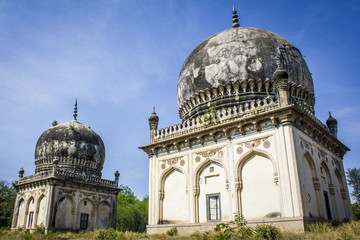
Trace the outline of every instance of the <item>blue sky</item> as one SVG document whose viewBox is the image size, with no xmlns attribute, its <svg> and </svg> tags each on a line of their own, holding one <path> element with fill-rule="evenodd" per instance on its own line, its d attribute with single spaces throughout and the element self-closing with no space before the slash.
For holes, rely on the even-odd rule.
<svg viewBox="0 0 360 240">
<path fill-rule="evenodd" d="M 279 34 L 295 45 L 303 54 L 313 76 L 316 100 L 316 116 L 325 123 L 330 109 L 339 124 L 339 139 L 352 150 L 344 158 L 345 168 L 360 167 L 358 160 L 360 153 L 359 95 L 360 91 L 359 75 L 360 65 L 360 1 L 303 1 L 281 0 L 277 1 L 257 0 L 246 1 L 224 0 L 119 0 L 87 1 L 81 0 L 39 1 L 1 0 L 0 5 L 0 113 L 0 178 L 9 181 L 17 180 L 19 168 L 24 167 L 25 175 L 34 174 L 34 151 L 37 140 L 53 121 L 65 122 L 72 119 L 74 100 L 78 98 L 78 121 L 92 128 L 102 137 L 106 147 L 106 159 L 103 172 L 103 178 L 113 179 L 115 170 L 120 170 L 120 182 L 127 185 L 141 198 L 148 194 L 148 157 L 138 146 L 149 144 L 149 129 L 147 120 L 154 104 L 160 118 L 159 127 L 166 127 L 179 122 L 176 90 L 178 74 L 185 59 L 195 47 L 208 37 L 231 27 L 232 5 L 237 8 L 241 26 L 262 28 Z"/>
</svg>

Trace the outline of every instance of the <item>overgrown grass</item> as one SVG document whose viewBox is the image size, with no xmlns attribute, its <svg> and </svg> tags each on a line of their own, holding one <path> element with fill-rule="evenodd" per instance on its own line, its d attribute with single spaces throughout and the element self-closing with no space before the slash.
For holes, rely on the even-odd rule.
<svg viewBox="0 0 360 240">
<path fill-rule="evenodd" d="M 76 233 L 66 232 L 68 233 L 51 232 L 46 235 L 43 232 L 41 228 L 31 234 L 20 230 L 11 231 L 8 229 L 0 229 L 0 239 L 9 240 L 47 240 L 51 239 L 62 240 L 78 239 L 89 240 L 115 240 L 122 239 L 126 240 L 149 239 L 164 239 L 183 240 L 187 239 L 202 240 L 242 239 L 253 240 L 271 239 L 290 240 L 337 240 L 342 239 L 351 240 L 360 239 L 360 221 L 354 221 L 334 227 L 329 223 L 316 223 L 309 226 L 309 231 L 302 233 L 293 233 L 281 231 L 277 228 L 271 225 L 259 225 L 254 228 L 248 227 L 245 222 L 238 221 L 238 225 L 236 223 L 219 225 L 217 230 L 200 233 L 195 233 L 189 236 L 178 235 L 160 234 L 149 235 L 144 233 L 124 232 L 120 232 L 113 229 L 92 231 L 88 231 Z"/>
</svg>

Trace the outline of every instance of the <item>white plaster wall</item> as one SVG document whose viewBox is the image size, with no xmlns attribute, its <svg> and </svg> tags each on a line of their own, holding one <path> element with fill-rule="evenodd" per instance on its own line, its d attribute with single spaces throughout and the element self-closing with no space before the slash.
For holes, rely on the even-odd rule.
<svg viewBox="0 0 360 240">
<path fill-rule="evenodd" d="M 335 198 L 337 210 L 338 216 L 337 216 L 339 221 L 340 221 L 344 220 L 347 216 L 346 217 L 346 212 L 344 202 L 341 195 L 341 188 L 343 188 L 341 183 L 341 179 L 335 174 L 334 184 L 335 190 Z"/>
<path fill-rule="evenodd" d="M 81 200 L 78 205 L 77 207 L 78 211 L 77 218 L 77 224 L 76 228 L 80 229 L 80 218 L 81 214 L 89 214 L 88 221 L 88 229 L 92 229 L 93 227 L 93 217 L 94 215 L 92 214 L 94 210 L 94 205 L 93 203 L 90 199 L 86 198 L 82 200 Z M 85 202 L 86 200 L 86 204 L 85 206 Z"/>
<path fill-rule="evenodd" d="M 26 227 L 29 227 L 30 228 L 35 226 L 35 219 L 36 207 L 36 203 L 34 198 L 30 198 L 28 201 L 28 207 L 27 212 Z M 29 223 L 29 218 L 30 212 L 33 212 L 32 222 L 29 226 L 30 221 Z"/>
<path fill-rule="evenodd" d="M 24 200 L 21 200 L 21 202 L 19 206 L 18 215 L 17 223 L 16 227 L 18 228 L 20 227 L 24 227 L 25 213 L 25 211 L 26 205 Z"/>
<path fill-rule="evenodd" d="M 310 159 L 306 159 L 308 158 L 304 157 L 301 171 L 302 181 L 302 186 L 304 194 L 304 202 L 306 206 L 306 209 L 305 216 L 320 217 L 317 202 L 317 196 L 314 188 L 313 179 L 312 168 L 309 162 L 309 161 L 313 161 Z"/>
<path fill-rule="evenodd" d="M 74 206 L 72 200 L 67 197 L 64 197 L 58 202 L 55 220 L 55 228 L 62 228 L 69 229 L 73 227 L 72 224 L 73 217 L 72 210 Z"/>
<path fill-rule="evenodd" d="M 38 202 L 38 210 L 37 221 L 36 225 L 45 225 L 46 218 L 47 214 L 47 197 L 42 197 L 40 200 L 39 204 Z"/>
<path fill-rule="evenodd" d="M 109 228 L 110 226 L 110 219 L 111 209 L 108 204 L 104 203 L 106 202 L 102 202 L 98 205 L 97 210 L 97 216 L 96 225 L 96 229 L 100 229 Z"/>
<path fill-rule="evenodd" d="M 345 184 L 344 188 L 346 192 L 346 199 L 342 199 L 341 194 L 336 192 L 338 182 L 336 178 L 335 170 L 337 170 L 345 183 L 346 179 L 343 164 L 343 159 L 336 155 L 320 144 L 309 137 L 304 133 L 297 129 L 294 129 L 294 142 L 296 149 L 296 158 L 301 169 L 303 166 L 301 159 L 303 159 L 305 154 L 308 154 L 313 159 L 317 176 L 314 176 L 320 180 L 320 188 L 318 196 L 319 206 L 319 216 L 323 218 L 327 217 L 323 192 L 327 190 L 329 197 L 333 219 L 342 220 L 344 217 L 348 219 L 353 217 L 347 186 Z M 329 181 L 334 184 L 335 190 L 335 195 L 330 195 L 328 185 Z M 326 165 L 328 169 L 328 174 L 324 173 L 326 169 L 323 169 L 323 174 L 321 174 L 321 170 L 320 168 L 322 163 Z M 303 195 L 305 199 L 306 193 L 304 190 Z M 327 179 L 325 185 L 323 178 Z"/>
<path fill-rule="evenodd" d="M 207 210 L 206 195 L 211 194 L 215 194 L 220 193 L 221 215 L 221 221 L 229 221 L 233 217 L 229 213 L 229 207 L 228 203 L 229 199 L 229 194 L 226 188 L 226 177 L 225 172 L 223 167 L 215 163 L 211 163 L 211 164 L 204 168 L 200 175 L 199 180 L 200 191 L 199 198 L 199 222 L 202 223 L 207 222 Z M 210 170 L 213 169 L 213 172 Z"/>
<path fill-rule="evenodd" d="M 186 178 L 184 174 L 176 170 L 174 170 L 169 174 L 165 180 L 164 185 L 163 213 L 163 223 L 176 223 L 189 222 L 189 215 L 188 206 L 189 208 L 188 194 L 186 194 Z"/>
<path fill-rule="evenodd" d="M 259 155 L 255 155 L 248 160 L 241 169 L 242 176 L 243 188 L 241 192 L 243 214 L 245 218 L 249 220 L 258 218 L 271 217 L 278 217 L 281 215 L 280 198 L 279 186 L 274 181 L 274 169 L 271 160 Z"/>
</svg>

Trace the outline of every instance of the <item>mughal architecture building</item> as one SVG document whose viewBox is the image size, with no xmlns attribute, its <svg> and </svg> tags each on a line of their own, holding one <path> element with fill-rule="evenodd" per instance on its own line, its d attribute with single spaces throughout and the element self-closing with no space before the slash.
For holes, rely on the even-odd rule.
<svg viewBox="0 0 360 240">
<path fill-rule="evenodd" d="M 35 174 L 24 177 L 24 170 L 20 169 L 18 182 L 16 186 L 17 192 L 12 224 L 12 228 L 23 228 L 29 230 L 42 225 L 48 230 L 91 230 L 105 228 L 116 227 L 116 215 L 118 187 L 119 171 L 115 172 L 115 181 L 102 179 L 102 171 L 105 158 L 105 148 L 101 137 L 88 127 L 77 121 L 77 108 L 75 104 L 74 120 L 59 124 L 55 124 L 41 135 L 36 145 L 35 154 Z"/>
<path fill-rule="evenodd" d="M 157 129 L 159 118 L 154 111 L 149 118 L 150 132 L 150 144 L 140 147 L 149 155 L 149 218 L 148 233 L 160 233 L 176 226 L 179 232 L 184 233 L 214 229 L 216 223 L 234 220 L 235 214 L 242 214 L 250 225 L 266 223 L 273 224 L 290 231 L 304 231 L 306 224 L 311 222 L 328 220 L 343 221 L 353 217 L 343 166 L 343 156 L 349 149 L 337 139 L 337 121 L 330 115 L 326 125 L 316 118 L 314 110 L 315 98 L 312 77 L 300 51 L 284 38 L 271 32 L 256 28 L 240 27 L 234 9 L 233 27 L 208 38 L 195 48 L 186 60 L 179 74 L 177 96 L 181 123 L 162 129 Z"/>
</svg>

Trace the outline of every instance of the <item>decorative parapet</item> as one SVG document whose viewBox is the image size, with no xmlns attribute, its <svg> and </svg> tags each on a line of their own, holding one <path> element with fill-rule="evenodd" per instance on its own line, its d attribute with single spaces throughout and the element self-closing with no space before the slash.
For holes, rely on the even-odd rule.
<svg viewBox="0 0 360 240">
<path fill-rule="evenodd" d="M 37 181 L 43 180 L 51 178 L 65 178 L 70 180 L 74 180 L 86 183 L 97 184 L 105 186 L 113 187 L 117 187 L 117 185 L 116 181 L 104 179 L 98 177 L 81 174 L 76 172 L 58 169 L 55 169 L 55 171 L 51 170 L 44 172 L 39 173 L 25 177 L 19 179 L 18 184 L 18 185 L 23 184 L 31 183 Z"/>
<path fill-rule="evenodd" d="M 278 108 L 278 105 L 274 96 L 267 96 L 256 100 L 252 100 L 233 106 L 217 110 L 216 115 L 219 120 L 219 124 L 221 124 L 235 121 L 255 115 L 259 113 L 270 111 Z M 155 132 L 153 142 L 156 142 L 175 137 L 195 132 L 204 128 L 203 124 L 204 120 L 204 116 L 198 116 L 198 117 L 190 119 L 176 125 L 161 129 Z"/>
</svg>

